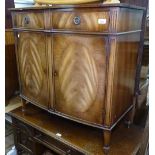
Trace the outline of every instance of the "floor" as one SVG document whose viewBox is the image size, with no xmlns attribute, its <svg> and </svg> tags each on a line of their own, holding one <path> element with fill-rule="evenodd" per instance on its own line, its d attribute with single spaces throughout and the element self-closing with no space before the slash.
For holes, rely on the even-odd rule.
<svg viewBox="0 0 155 155">
<path fill-rule="evenodd" d="M 6 121 L 5 124 L 5 151 L 6 155 L 8 151 L 9 152 L 14 145 L 13 129 L 12 128 L 11 124 Z"/>
</svg>

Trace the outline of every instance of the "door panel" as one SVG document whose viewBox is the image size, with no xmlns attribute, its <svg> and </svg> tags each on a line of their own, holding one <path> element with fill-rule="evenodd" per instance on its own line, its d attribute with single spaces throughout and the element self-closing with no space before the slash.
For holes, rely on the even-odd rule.
<svg viewBox="0 0 155 155">
<path fill-rule="evenodd" d="M 54 71 L 55 79 L 55 109 L 58 111 L 85 121 L 100 124 L 102 124 L 102 115 L 104 100 L 105 78 L 106 65 L 105 46 L 105 40 L 101 37 L 93 37 L 78 35 L 66 35 L 68 34 L 60 35 L 58 34 L 53 36 L 54 67 L 55 73 Z"/>
<path fill-rule="evenodd" d="M 46 49 L 46 38 L 44 34 L 38 33 L 37 34 L 33 33 L 32 33 L 23 32 L 18 34 L 18 50 L 17 55 L 18 53 L 19 67 L 21 83 L 21 92 L 22 94 L 33 102 L 35 102 L 41 106 L 46 107 L 48 106 L 49 95 L 48 80 L 48 73 Z"/>
</svg>

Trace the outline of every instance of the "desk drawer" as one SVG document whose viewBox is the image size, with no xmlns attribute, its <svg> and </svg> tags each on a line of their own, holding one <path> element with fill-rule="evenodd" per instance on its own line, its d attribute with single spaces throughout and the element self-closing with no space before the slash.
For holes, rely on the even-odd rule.
<svg viewBox="0 0 155 155">
<path fill-rule="evenodd" d="M 34 142 L 32 136 L 33 138 L 33 128 L 26 124 L 14 118 L 12 118 L 14 130 L 15 142 L 16 145 L 21 148 L 27 151 L 31 154 L 33 154 L 34 146 Z"/>
<path fill-rule="evenodd" d="M 75 12 L 77 11 L 73 12 L 53 12 L 53 29 L 71 30 L 85 31 L 100 32 L 104 32 L 108 31 L 109 23 L 109 12 L 107 9 L 106 11 L 94 12 L 95 11 L 87 12 L 79 12 L 81 11 Z"/>
<path fill-rule="evenodd" d="M 22 130 L 16 129 L 16 133 L 17 131 L 16 135 L 17 145 L 19 145 L 19 147 L 21 147 L 25 150 L 31 153 L 33 153 L 34 147 L 34 143 L 33 138 L 26 134 L 21 131 Z"/>
<path fill-rule="evenodd" d="M 36 141 L 42 144 L 48 148 L 56 153 L 60 154 L 61 155 L 83 155 L 85 154 L 81 152 L 77 150 L 76 150 L 73 148 L 69 146 L 63 142 L 60 141 L 47 135 L 42 133 L 38 131 L 36 131 L 36 135 L 34 137 L 35 141 Z"/>
<path fill-rule="evenodd" d="M 13 15 L 13 24 L 14 28 L 33 28 L 40 29 L 44 29 L 44 12 L 40 11 L 36 11 L 38 12 L 15 12 Z"/>
<path fill-rule="evenodd" d="M 12 117 L 13 123 L 15 127 L 16 128 L 21 132 L 27 135 L 28 136 L 32 137 L 34 133 L 34 129 L 30 126 L 14 118 L 13 119 Z"/>
</svg>

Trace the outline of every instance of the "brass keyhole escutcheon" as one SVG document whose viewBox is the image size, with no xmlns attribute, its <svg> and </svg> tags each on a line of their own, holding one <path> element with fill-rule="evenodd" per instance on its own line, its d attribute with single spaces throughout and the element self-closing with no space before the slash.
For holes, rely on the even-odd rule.
<svg viewBox="0 0 155 155">
<path fill-rule="evenodd" d="M 24 19 L 24 24 L 27 25 L 30 23 L 30 18 L 27 16 L 25 16 Z"/>
<path fill-rule="evenodd" d="M 79 25 L 81 22 L 81 20 L 79 16 L 76 16 L 76 18 L 75 16 L 73 20 L 75 25 Z"/>
</svg>

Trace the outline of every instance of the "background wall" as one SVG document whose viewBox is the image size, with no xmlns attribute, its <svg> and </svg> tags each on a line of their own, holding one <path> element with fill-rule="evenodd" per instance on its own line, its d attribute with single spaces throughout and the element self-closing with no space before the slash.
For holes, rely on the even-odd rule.
<svg viewBox="0 0 155 155">
<path fill-rule="evenodd" d="M 15 6 L 15 8 L 25 7 L 29 7 L 34 5 L 34 0 L 14 0 Z"/>
</svg>

